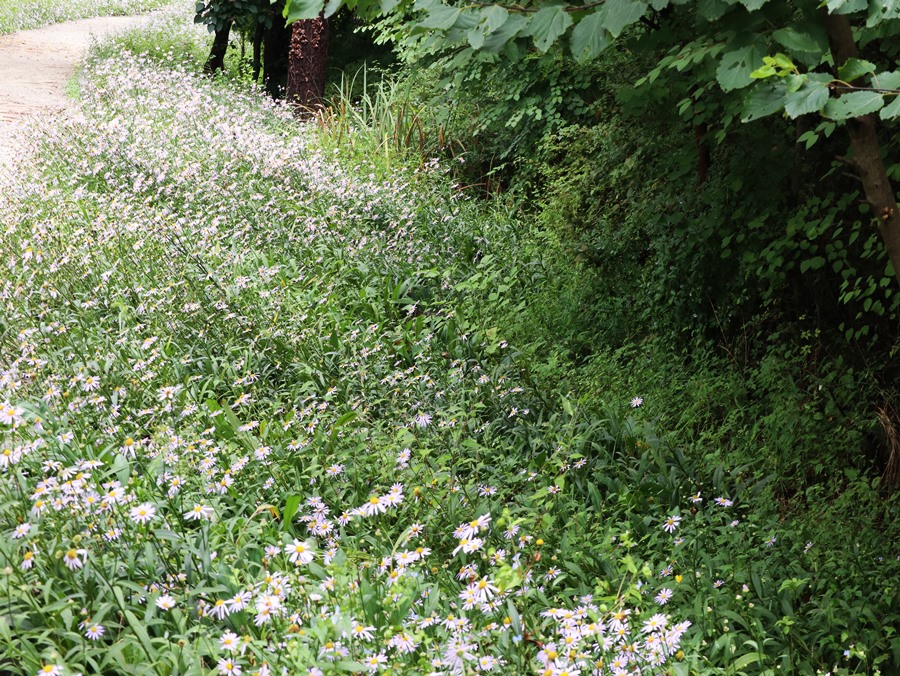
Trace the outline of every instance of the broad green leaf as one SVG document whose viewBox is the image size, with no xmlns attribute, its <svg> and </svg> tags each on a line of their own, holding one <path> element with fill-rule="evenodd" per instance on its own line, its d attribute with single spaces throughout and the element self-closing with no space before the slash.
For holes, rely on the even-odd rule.
<svg viewBox="0 0 900 676">
<path fill-rule="evenodd" d="M 873 0 L 869 2 L 869 12 L 866 24 L 869 28 L 875 27 L 883 22 L 900 18 L 900 4 L 895 0 Z"/>
<path fill-rule="evenodd" d="M 829 13 L 834 14 L 846 14 L 865 10 L 867 7 L 867 0 L 828 0 L 826 4 Z"/>
<path fill-rule="evenodd" d="M 625 27 L 639 20 L 647 10 L 647 3 L 642 0 L 607 0 L 600 11 L 603 26 L 613 37 L 617 37 Z"/>
<path fill-rule="evenodd" d="M 769 0 L 740 0 L 740 2 L 747 10 L 751 11 L 755 11 L 761 9 L 762 7 Z"/>
<path fill-rule="evenodd" d="M 900 71 L 895 71 L 891 72 L 877 73 L 872 77 L 873 86 L 884 89 L 893 89 L 900 90 Z"/>
<path fill-rule="evenodd" d="M 786 27 L 775 31 L 772 36 L 776 41 L 787 49 L 794 52 L 822 53 L 828 49 L 827 36 L 818 25 L 812 26 L 803 25 L 801 29 L 799 25 Z"/>
<path fill-rule="evenodd" d="M 723 0 L 698 0 L 697 7 L 701 16 L 709 21 L 715 21 L 719 19 L 732 8 L 732 4 Z"/>
<path fill-rule="evenodd" d="M 611 44 L 612 38 L 608 31 L 602 25 L 603 18 L 599 12 L 595 12 L 581 20 L 572 31 L 571 40 L 571 48 L 574 58 L 579 61 L 586 61 L 596 57 Z"/>
<path fill-rule="evenodd" d="M 806 82 L 806 77 L 794 74 L 786 75 L 783 80 L 789 93 L 793 93 L 799 91 Z"/>
<path fill-rule="evenodd" d="M 509 15 L 507 19 L 500 28 L 496 30 L 485 39 L 483 49 L 492 52 L 498 52 L 504 49 L 505 46 L 525 29 L 528 23 L 528 19 L 520 14 Z"/>
<path fill-rule="evenodd" d="M 478 50 L 483 46 L 485 39 L 485 34 L 481 27 L 477 26 L 466 33 L 467 40 L 472 49 Z"/>
<path fill-rule="evenodd" d="M 797 91 L 787 93 L 784 105 L 786 114 L 793 119 L 806 114 L 819 111 L 825 106 L 829 99 L 829 88 L 823 83 L 806 79 Z"/>
<path fill-rule="evenodd" d="M 773 81 L 757 85 L 745 100 L 741 118 L 743 122 L 748 122 L 776 113 L 784 108 L 787 91 L 784 83 Z"/>
<path fill-rule="evenodd" d="M 751 75 L 762 62 L 765 55 L 761 47 L 754 43 L 728 52 L 723 55 L 716 73 L 716 78 L 723 91 L 730 91 L 742 88 L 752 83 Z"/>
<path fill-rule="evenodd" d="M 895 96 L 892 102 L 882 108 L 879 114 L 882 120 L 891 120 L 900 117 L 900 96 Z"/>
<path fill-rule="evenodd" d="M 452 27 L 456 22 L 462 11 L 460 8 L 449 7 L 440 3 L 428 9 L 427 14 L 423 20 L 418 23 L 418 26 L 429 29 L 446 30 Z"/>
<path fill-rule="evenodd" d="M 493 5 L 485 8 L 481 11 L 481 19 L 485 26 L 488 34 L 500 28 L 506 22 L 509 17 L 509 12 L 503 7 L 497 5 Z"/>
<path fill-rule="evenodd" d="M 876 65 L 868 61 L 855 58 L 849 58 L 839 69 L 839 78 L 846 82 L 852 82 L 866 74 L 875 73 L 876 69 Z"/>
<path fill-rule="evenodd" d="M 766 63 L 766 64 L 750 73 L 750 79 L 765 79 L 776 76 L 777 72 L 773 64 Z"/>
<path fill-rule="evenodd" d="M 883 107 L 884 101 L 882 95 L 876 92 L 852 92 L 835 99 L 830 99 L 822 112 L 824 116 L 834 120 L 844 120 L 855 117 L 859 117 L 876 111 Z"/>
<path fill-rule="evenodd" d="M 541 52 L 546 52 L 550 47 L 573 23 L 571 16 L 565 11 L 563 6 L 544 7 L 535 14 L 530 21 L 528 34 L 533 36 L 535 45 Z"/>
<path fill-rule="evenodd" d="M 324 3 L 320 0 L 286 0 L 285 7 L 283 13 L 288 25 L 300 20 L 317 18 L 322 11 Z"/>
</svg>

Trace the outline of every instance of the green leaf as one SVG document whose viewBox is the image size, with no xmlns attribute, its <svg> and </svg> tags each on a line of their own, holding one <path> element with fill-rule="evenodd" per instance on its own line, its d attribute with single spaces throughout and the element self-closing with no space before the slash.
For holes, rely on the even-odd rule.
<svg viewBox="0 0 900 676">
<path fill-rule="evenodd" d="M 115 457 L 111 470 L 122 484 L 127 484 L 128 480 L 131 475 L 131 466 L 127 458 L 124 455 L 118 454 Z"/>
<path fill-rule="evenodd" d="M 487 37 L 484 43 L 483 49 L 493 52 L 499 52 L 528 25 L 528 19 L 520 14 L 514 14 L 508 16 L 507 20 L 496 30 Z"/>
<path fill-rule="evenodd" d="M 867 27 L 872 28 L 884 22 L 900 18 L 900 7 L 896 0 L 873 0 L 869 2 L 869 12 L 866 23 Z"/>
<path fill-rule="evenodd" d="M 826 260 L 822 257 L 815 257 L 810 259 L 805 260 L 800 263 L 800 272 L 803 273 L 809 270 L 816 270 L 820 269 L 824 267 Z"/>
<path fill-rule="evenodd" d="M 819 111 L 825 106 L 829 99 L 829 88 L 823 83 L 806 79 L 797 91 L 787 93 L 784 105 L 786 114 L 793 119 L 806 114 Z"/>
<path fill-rule="evenodd" d="M 587 61 L 596 57 L 611 44 L 612 36 L 603 26 L 603 18 L 599 12 L 595 12 L 582 19 L 573 29 L 571 37 L 571 47 L 572 53 L 576 60 L 580 62 Z"/>
<path fill-rule="evenodd" d="M 900 71 L 877 73 L 872 77 L 873 86 L 885 89 L 900 89 Z"/>
<path fill-rule="evenodd" d="M 493 5 L 485 8 L 481 11 L 481 20 L 485 26 L 488 34 L 500 28 L 506 22 L 509 17 L 509 12 L 503 7 L 497 5 Z"/>
<path fill-rule="evenodd" d="M 848 83 L 853 81 L 866 74 L 875 73 L 876 69 L 876 65 L 868 61 L 850 57 L 839 69 L 839 78 Z"/>
<path fill-rule="evenodd" d="M 417 25 L 423 28 L 442 30 L 446 30 L 454 26 L 462 11 L 460 8 L 449 7 L 441 4 L 437 4 L 427 10 L 429 14 Z"/>
<path fill-rule="evenodd" d="M 168 540 L 174 542 L 178 542 L 182 540 L 180 535 L 170 530 L 166 529 L 154 529 L 153 531 L 154 537 L 164 540 Z"/>
<path fill-rule="evenodd" d="M 335 421 L 334 426 L 336 428 L 344 426 L 358 417 L 358 413 L 355 411 L 350 411 L 343 414 Z"/>
<path fill-rule="evenodd" d="M 740 2 L 747 10 L 751 11 L 755 11 L 761 9 L 762 7 L 768 0 L 740 0 Z"/>
<path fill-rule="evenodd" d="M 286 530 L 290 528 L 290 525 L 298 509 L 303 497 L 299 495 L 292 495 L 286 499 L 282 512 L 282 530 Z"/>
<path fill-rule="evenodd" d="M 738 673 L 750 665 L 761 661 L 765 658 L 759 651 L 754 653 L 748 653 L 741 656 L 736 659 L 730 664 L 728 669 L 725 673 L 729 675 Z"/>
<path fill-rule="evenodd" d="M 602 18 L 602 25 L 613 37 L 617 37 L 625 27 L 639 20 L 647 10 L 647 3 L 642 0 L 607 0 L 599 13 Z"/>
<path fill-rule="evenodd" d="M 481 27 L 474 27 L 466 33 L 467 40 L 472 49 L 477 50 L 483 46 L 485 39 L 485 34 Z"/>
<path fill-rule="evenodd" d="M 895 96 L 892 102 L 881 109 L 879 115 L 882 120 L 891 120 L 900 117 L 900 96 Z"/>
<path fill-rule="evenodd" d="M 827 36 L 818 25 L 812 26 L 803 25 L 801 29 L 797 27 L 790 26 L 773 32 L 772 36 L 777 42 L 790 51 L 808 53 L 823 53 L 828 49 Z"/>
<path fill-rule="evenodd" d="M 710 21 L 716 21 L 726 14 L 732 7 L 731 3 L 721 0 L 698 0 L 697 5 L 698 11 L 702 17 Z"/>
<path fill-rule="evenodd" d="M 722 90 L 727 92 L 745 87 L 753 82 L 751 75 L 763 60 L 765 55 L 760 46 L 754 43 L 731 51 L 723 55 L 716 73 L 716 78 Z"/>
<path fill-rule="evenodd" d="M 797 141 L 799 143 L 804 143 L 806 151 L 808 150 L 818 141 L 819 135 L 814 131 L 811 130 L 806 132 L 799 137 Z"/>
<path fill-rule="evenodd" d="M 124 608 L 123 613 L 133 631 L 139 640 L 142 647 L 143 647 L 147 657 L 152 663 L 156 658 L 156 652 L 154 649 L 148 633 L 143 623 L 136 617 L 132 611 Z"/>
<path fill-rule="evenodd" d="M 323 4 L 322 0 L 286 0 L 285 7 L 283 13 L 288 25 L 300 20 L 317 18 L 323 10 Z"/>
<path fill-rule="evenodd" d="M 328 572 L 320 565 L 314 562 L 310 562 L 307 566 L 307 568 L 311 574 L 315 576 L 317 579 L 324 580 L 328 578 L 329 576 Z"/>
<path fill-rule="evenodd" d="M 350 660 L 339 660 L 335 665 L 338 670 L 352 673 L 363 672 L 367 670 L 367 667 L 361 662 Z"/>
<path fill-rule="evenodd" d="M 787 91 L 785 85 L 781 82 L 766 82 L 755 87 L 749 96 L 745 100 L 741 118 L 743 122 L 748 122 L 776 113 L 784 108 Z"/>
<path fill-rule="evenodd" d="M 507 602 L 507 614 L 511 621 L 511 625 L 514 632 L 520 633 L 522 625 L 520 615 L 511 598 Z"/>
<path fill-rule="evenodd" d="M 826 5 L 830 14 L 846 14 L 854 12 L 862 11 L 866 9 L 868 0 L 828 0 Z"/>
<path fill-rule="evenodd" d="M 768 63 L 750 73 L 750 79 L 765 79 L 778 75 L 774 65 Z"/>
<path fill-rule="evenodd" d="M 876 92 L 852 92 L 835 99 L 830 99 L 822 111 L 824 116 L 834 120 L 844 120 L 855 117 L 859 117 L 876 111 L 883 107 L 884 101 L 882 95 Z"/>
<path fill-rule="evenodd" d="M 546 52 L 552 45 L 573 23 L 571 16 L 564 10 L 563 6 L 544 7 L 535 14 L 530 21 L 528 34 L 533 36 L 535 45 L 541 52 Z"/>
</svg>

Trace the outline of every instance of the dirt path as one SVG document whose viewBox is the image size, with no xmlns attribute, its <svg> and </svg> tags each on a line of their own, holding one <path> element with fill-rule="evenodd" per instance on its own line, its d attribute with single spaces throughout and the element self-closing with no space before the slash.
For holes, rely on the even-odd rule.
<svg viewBox="0 0 900 676">
<path fill-rule="evenodd" d="M 19 151 L 15 139 L 16 131 L 29 116 L 40 115 L 49 121 L 72 102 L 65 95 L 66 85 L 75 72 L 76 67 L 93 40 L 133 27 L 148 19 L 148 15 L 121 17 L 104 17 L 67 22 L 37 29 L 0 36 L 0 174 L 11 168 Z"/>
</svg>

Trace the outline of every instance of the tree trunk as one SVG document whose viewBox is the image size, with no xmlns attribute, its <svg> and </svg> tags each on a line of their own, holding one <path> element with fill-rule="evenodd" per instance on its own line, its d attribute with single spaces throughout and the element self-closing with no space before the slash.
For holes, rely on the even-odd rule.
<svg viewBox="0 0 900 676">
<path fill-rule="evenodd" d="M 220 70 L 224 70 L 224 61 L 228 46 L 232 22 L 228 21 L 221 30 L 215 31 L 215 35 L 211 50 L 207 60 L 204 66 L 204 73 L 211 74 Z"/>
<path fill-rule="evenodd" d="M 705 122 L 694 125 L 695 141 L 698 155 L 697 164 L 697 170 L 698 182 L 702 187 L 708 179 L 709 170 L 711 163 L 711 155 L 709 146 L 707 139 L 708 128 Z"/>
<path fill-rule="evenodd" d="M 873 209 L 886 250 L 893 266 L 896 279 L 900 283 L 900 215 L 894 192 L 882 160 L 880 144 L 877 135 L 877 119 L 872 115 L 848 119 L 845 124 L 850 138 L 854 164 L 861 179 L 866 199 Z M 847 15 L 832 15 L 823 10 L 823 20 L 828 36 L 831 51 L 836 70 L 850 58 L 858 58 L 858 51 Z"/>
<path fill-rule="evenodd" d="M 265 26 L 261 23 L 257 23 L 254 34 L 252 48 L 253 46 L 252 69 L 252 79 L 254 84 L 258 83 L 262 65 L 262 44 L 265 31 Z"/>
<path fill-rule="evenodd" d="M 263 39 L 263 62 L 264 82 L 267 93 L 273 98 L 278 99 L 284 96 L 287 81 L 288 69 L 288 58 L 291 36 L 291 29 L 285 25 L 285 22 L 280 12 L 283 5 L 280 3 L 274 6 L 275 13 L 271 25 L 265 32 Z"/>
<path fill-rule="evenodd" d="M 287 87 L 287 100 L 296 105 L 299 114 L 307 113 L 323 104 L 328 51 L 328 21 L 321 16 L 315 19 L 301 20 L 294 23 L 289 58 L 289 67 Z"/>
</svg>

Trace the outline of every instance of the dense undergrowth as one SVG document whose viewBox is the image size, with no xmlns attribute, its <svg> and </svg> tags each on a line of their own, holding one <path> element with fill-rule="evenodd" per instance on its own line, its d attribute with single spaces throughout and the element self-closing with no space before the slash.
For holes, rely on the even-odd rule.
<svg viewBox="0 0 900 676">
<path fill-rule="evenodd" d="M 690 362 L 676 342 L 635 333 L 626 296 L 595 297 L 591 269 L 574 262 L 558 231 L 517 215 L 502 199 L 483 200 L 460 188 L 456 161 L 424 159 L 356 113 L 298 126 L 288 111 L 233 83 L 203 79 L 186 53 L 202 54 L 202 33 L 174 29 L 170 20 L 100 50 L 81 76 L 81 114 L 36 135 L 36 154 L 2 194 L 0 360 L 0 526 L 4 577 L 0 594 L 0 665 L 15 673 L 550 673 L 888 673 L 900 666 L 895 509 L 865 469 L 848 465 L 827 491 L 811 476 L 800 497 L 783 489 L 816 446 L 839 450 L 861 442 L 841 391 L 812 400 L 797 373 L 820 385 L 829 377 L 789 350 L 755 361 L 751 370 L 697 342 Z"/>
<path fill-rule="evenodd" d="M 68 0 L 64 2 L 56 2 L 52 0 L 0 0 L 0 35 L 17 31 L 31 29 L 54 23 L 97 16 L 118 15 L 125 15 L 144 12 L 171 4 L 171 0 Z"/>
</svg>

